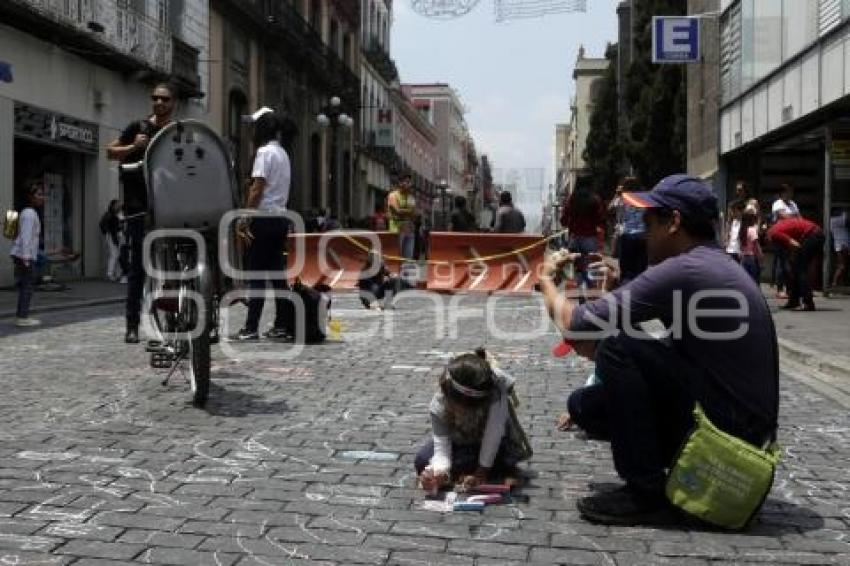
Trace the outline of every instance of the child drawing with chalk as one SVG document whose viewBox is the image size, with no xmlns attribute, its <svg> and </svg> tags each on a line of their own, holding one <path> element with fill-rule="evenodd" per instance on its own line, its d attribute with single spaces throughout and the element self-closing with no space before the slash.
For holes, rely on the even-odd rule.
<svg viewBox="0 0 850 566">
<path fill-rule="evenodd" d="M 461 354 L 451 360 L 439 381 L 439 387 L 432 400 L 429 409 L 433 436 L 419 451 L 414 462 L 420 485 L 425 491 L 434 494 L 441 488 L 458 484 L 465 489 L 472 489 L 500 477 L 509 486 L 518 485 L 520 476 L 515 466 L 532 455 L 531 447 L 516 415 L 513 377 L 488 363 L 484 349 L 480 348 L 474 353 Z"/>
</svg>

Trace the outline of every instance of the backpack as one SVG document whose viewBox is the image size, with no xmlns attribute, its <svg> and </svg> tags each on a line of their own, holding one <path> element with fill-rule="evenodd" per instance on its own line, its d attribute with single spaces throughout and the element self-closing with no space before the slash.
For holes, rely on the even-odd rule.
<svg viewBox="0 0 850 566">
<path fill-rule="evenodd" d="M 8 239 L 13 240 L 17 239 L 20 231 L 20 214 L 14 210 L 7 210 L 4 217 L 3 228 L 3 236 Z"/>
<path fill-rule="evenodd" d="M 99 228 L 102 234 L 105 235 L 109 232 L 110 211 L 106 211 L 102 216 L 99 223 Z"/>
<path fill-rule="evenodd" d="M 302 340 L 306 344 L 315 344 L 322 343 L 326 340 L 328 331 L 328 320 L 330 316 L 331 300 L 329 293 L 331 287 L 319 284 L 312 287 L 303 284 L 298 278 L 292 286 L 292 291 L 300 297 L 303 305 L 303 312 L 304 320 L 302 326 L 297 320 L 294 329 L 296 336 L 296 340 Z M 292 308 L 292 319 L 298 314 L 300 309 L 295 309 L 291 304 L 286 308 Z M 303 325 L 303 336 L 300 331 Z"/>
</svg>

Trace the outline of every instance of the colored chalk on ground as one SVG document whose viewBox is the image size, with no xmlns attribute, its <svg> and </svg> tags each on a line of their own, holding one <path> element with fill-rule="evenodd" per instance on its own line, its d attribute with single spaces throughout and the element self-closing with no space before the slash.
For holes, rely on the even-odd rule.
<svg viewBox="0 0 850 566">
<path fill-rule="evenodd" d="M 468 501 L 458 501 L 453 504 L 452 511 L 480 511 L 484 509 L 486 505 L 484 502 Z"/>
<path fill-rule="evenodd" d="M 467 502 L 481 502 L 487 504 L 501 503 L 503 500 L 503 494 L 482 494 L 480 495 L 475 495 L 471 496 L 466 499 Z"/>
<path fill-rule="evenodd" d="M 495 493 L 510 493 L 511 487 L 503 484 L 482 484 L 474 487 L 470 489 L 471 492 L 488 494 Z"/>
</svg>

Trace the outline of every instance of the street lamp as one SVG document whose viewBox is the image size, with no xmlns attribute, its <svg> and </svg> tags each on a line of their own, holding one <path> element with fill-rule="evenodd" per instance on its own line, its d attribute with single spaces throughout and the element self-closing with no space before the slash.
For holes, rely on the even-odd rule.
<svg viewBox="0 0 850 566">
<path fill-rule="evenodd" d="M 343 211 L 339 199 L 340 193 L 338 185 L 339 181 L 339 168 L 338 131 L 340 127 L 351 128 L 354 124 L 354 120 L 341 109 L 342 102 L 339 96 L 334 96 L 330 98 L 328 105 L 316 116 L 316 123 L 323 129 L 331 127 L 331 145 L 332 165 L 330 169 L 330 185 L 332 193 L 332 202 L 337 213 L 342 218 Z"/>
<path fill-rule="evenodd" d="M 448 229 L 447 214 L 446 208 L 447 202 L 446 198 L 448 189 L 448 183 L 446 179 L 440 179 L 439 184 L 439 188 L 441 192 L 441 196 L 442 226 L 444 230 Z"/>
</svg>

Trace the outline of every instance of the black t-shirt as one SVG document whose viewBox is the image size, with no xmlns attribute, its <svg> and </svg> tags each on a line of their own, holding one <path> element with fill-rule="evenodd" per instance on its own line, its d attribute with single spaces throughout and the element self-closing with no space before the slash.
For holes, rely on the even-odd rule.
<svg viewBox="0 0 850 566">
<path fill-rule="evenodd" d="M 455 210 L 451 215 L 450 219 L 452 227 L 452 231 L 457 232 L 468 232 L 473 231 L 476 227 L 475 217 L 467 210 Z"/>
<path fill-rule="evenodd" d="M 124 191 L 124 204 L 125 210 L 128 215 L 148 210 L 147 195 L 143 171 L 139 169 L 132 172 L 121 172 L 120 177 Z M 163 128 L 154 124 L 147 119 L 131 122 L 122 132 L 119 138 L 119 143 L 124 146 L 132 144 L 138 134 L 145 134 L 150 140 Z M 134 150 L 121 159 L 121 164 L 130 164 L 144 160 L 145 148 Z"/>
</svg>

